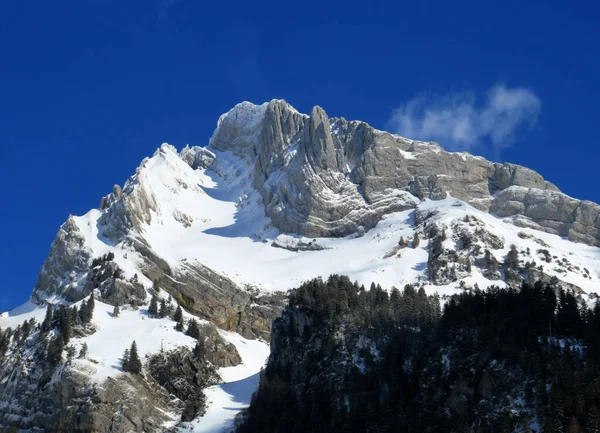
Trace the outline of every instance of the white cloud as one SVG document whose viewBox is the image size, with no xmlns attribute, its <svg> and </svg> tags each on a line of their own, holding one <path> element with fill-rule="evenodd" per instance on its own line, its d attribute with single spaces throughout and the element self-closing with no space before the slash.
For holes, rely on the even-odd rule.
<svg viewBox="0 0 600 433">
<path fill-rule="evenodd" d="M 436 141 L 450 150 L 470 150 L 489 145 L 496 154 L 514 142 L 516 133 L 520 128 L 534 126 L 541 110 L 541 100 L 530 90 L 523 88 L 509 88 L 503 85 L 496 85 L 488 91 L 483 104 L 478 104 L 475 96 L 471 91 L 434 97 L 421 95 L 416 97 L 394 110 L 387 126 L 390 131 L 412 139 Z"/>
</svg>

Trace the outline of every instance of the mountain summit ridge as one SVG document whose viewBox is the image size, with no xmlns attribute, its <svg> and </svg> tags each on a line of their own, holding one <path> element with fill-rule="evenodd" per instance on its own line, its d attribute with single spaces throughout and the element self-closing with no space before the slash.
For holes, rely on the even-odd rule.
<svg viewBox="0 0 600 433">
<path fill-rule="evenodd" d="M 378 130 L 361 121 L 348 121 L 343 118 L 329 118 L 321 107 L 315 106 L 310 115 L 301 114 L 284 100 L 273 100 L 258 106 L 245 101 L 221 116 L 208 147 L 234 153 L 255 163 L 253 186 L 261 193 L 268 216 L 281 231 L 311 236 L 345 236 L 362 228 L 371 229 L 385 214 L 412 206 L 399 191 L 407 191 L 419 198 L 441 199 L 449 194 L 478 208 L 513 220 L 517 225 L 530 227 L 567 237 L 574 241 L 600 245 L 600 206 L 591 202 L 576 200 L 562 193 L 557 187 L 529 168 L 509 163 L 494 163 L 464 152 L 446 152 L 436 143 L 413 140 Z M 527 193 L 513 186 L 534 190 Z"/>
</svg>

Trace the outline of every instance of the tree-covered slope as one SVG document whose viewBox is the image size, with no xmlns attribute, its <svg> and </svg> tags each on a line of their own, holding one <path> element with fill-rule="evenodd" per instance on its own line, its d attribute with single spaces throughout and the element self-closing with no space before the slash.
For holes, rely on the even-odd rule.
<svg viewBox="0 0 600 433">
<path fill-rule="evenodd" d="M 304 284 L 292 293 L 288 307 L 274 324 L 269 362 L 261 377 L 260 386 L 238 428 L 238 433 L 271 432 L 531 432 L 596 432 L 600 427 L 600 306 L 589 308 L 573 293 L 542 283 L 522 285 L 519 289 L 493 288 L 487 291 L 466 291 L 449 298 L 440 313 L 439 299 L 409 285 L 401 292 L 395 289 L 389 294 L 376 285 L 367 290 L 345 277 L 333 276 L 326 281 L 315 279 Z"/>
</svg>

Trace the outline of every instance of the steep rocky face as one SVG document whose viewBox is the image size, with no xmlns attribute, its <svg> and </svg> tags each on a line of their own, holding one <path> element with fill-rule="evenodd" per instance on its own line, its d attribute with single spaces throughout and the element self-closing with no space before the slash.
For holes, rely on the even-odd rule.
<svg viewBox="0 0 600 433">
<path fill-rule="evenodd" d="M 219 377 L 213 365 L 199 361 L 188 349 L 181 349 L 170 352 L 157 354 L 151 357 L 148 363 L 148 370 L 153 379 L 169 393 L 182 401 L 183 405 L 182 421 L 186 422 L 191 421 L 194 417 L 203 412 L 206 403 L 206 399 L 203 393 L 203 389 L 219 382 Z"/>
<path fill-rule="evenodd" d="M 86 244 L 85 239 L 73 217 L 69 216 L 67 220 L 60 228 L 50 248 L 49 254 L 40 271 L 35 287 L 33 296 L 35 300 L 42 301 L 44 297 L 53 295 L 58 292 L 63 293 L 67 296 L 71 293 L 75 293 L 81 287 L 87 273 L 92 253 Z"/>
<path fill-rule="evenodd" d="M 219 327 L 226 330 L 236 332 L 247 338 L 259 338 L 268 339 L 270 334 L 272 320 L 279 315 L 285 304 L 285 295 L 281 293 L 267 295 L 239 288 L 236 284 L 227 278 L 196 262 L 186 262 L 172 278 L 165 274 L 156 280 L 163 289 L 172 294 L 181 306 L 191 313 L 207 320 Z"/>
<path fill-rule="evenodd" d="M 600 246 L 600 206 L 594 202 L 577 200 L 556 191 L 543 191 L 535 188 L 511 187 L 500 192 L 493 201 L 490 211 L 501 217 L 511 217 L 516 225 L 533 228 L 566 237 L 570 240 L 596 246 Z"/>
<path fill-rule="evenodd" d="M 254 186 L 261 193 L 267 214 L 279 230 L 310 236 L 342 236 L 354 233 L 362 227 L 370 230 L 385 214 L 416 206 L 416 198 L 442 199 L 448 194 L 465 201 L 482 210 L 489 210 L 496 193 L 515 185 L 547 191 L 559 190 L 532 170 L 511 164 L 498 164 L 464 153 L 448 153 L 436 144 L 410 140 L 375 129 L 363 122 L 330 119 L 321 107 L 315 107 L 309 116 L 302 115 L 283 101 L 277 100 L 257 107 L 248 103 L 240 104 L 221 117 L 210 142 L 211 148 L 231 151 L 255 164 Z"/>
</svg>

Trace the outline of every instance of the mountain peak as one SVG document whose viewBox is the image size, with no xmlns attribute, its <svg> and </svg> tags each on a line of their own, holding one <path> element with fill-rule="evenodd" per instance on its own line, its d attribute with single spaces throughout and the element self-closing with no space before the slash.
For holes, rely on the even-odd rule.
<svg viewBox="0 0 600 433">
<path fill-rule="evenodd" d="M 536 281 L 561 285 L 583 296 L 597 290 L 600 272 L 600 216 L 600 206 L 568 197 L 534 171 L 514 164 L 499 164 L 465 153 L 448 153 L 436 144 L 412 140 L 375 129 L 363 122 L 330 117 L 317 105 L 305 116 L 280 99 L 263 104 L 241 103 L 221 117 L 207 147 L 187 146 L 180 151 L 166 142 L 144 160 L 122 187 L 115 185 L 98 207 L 81 216 L 70 216 L 60 228 L 41 271 L 29 304 L 0 318 L 2 325 L 18 326 L 32 318 L 43 321 L 47 304 L 79 306 L 94 294 L 97 304 L 92 323 L 72 337 L 79 350 L 89 344 L 90 359 L 73 359 L 56 373 L 49 385 L 72 389 L 69 380 L 76 376 L 78 389 L 90 390 L 110 376 L 110 385 L 126 384 L 122 394 L 102 394 L 109 387 L 97 386 L 107 405 L 85 405 L 86 419 L 103 419 L 104 413 L 117 413 L 123 395 L 155 402 L 160 391 L 129 387 L 137 382 L 119 370 L 119 359 L 134 338 L 140 345 L 141 356 L 171 358 L 178 365 L 187 365 L 194 339 L 174 330 L 167 317 L 153 317 L 150 293 L 156 303 L 183 307 L 186 320 L 200 317 L 209 342 L 218 349 L 211 361 L 225 367 L 223 381 L 256 378 L 268 351 L 258 338 L 269 341 L 273 320 L 282 310 L 286 291 L 314 277 L 342 274 L 366 286 L 376 281 L 386 290 L 415 283 L 425 293 L 447 296 L 469 288 L 514 285 Z M 21 408 L 31 407 L 47 389 L 29 385 L 28 378 L 18 380 L 20 388 L 2 387 L 3 371 L 23 371 L 16 356 L 0 359 L 0 401 L 18 401 Z M 220 396 L 211 400 L 206 412 L 221 429 L 234 397 L 217 388 Z M 146 418 L 167 422 L 168 397 L 164 404 L 148 405 Z M 0 424 L 15 409 L 30 427 L 40 427 L 12 403 L 7 414 L 0 412 Z M 35 407 L 56 414 L 64 412 L 53 402 Z M 29 343 L 45 351 L 48 342 L 43 338 Z M 124 432 L 134 429 L 125 416 Z M 511 269 L 500 266 L 510 256 Z M 95 396 L 77 401 L 101 401 Z M 165 431 L 162 424 L 148 431 Z"/>
</svg>

